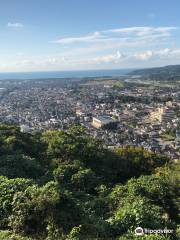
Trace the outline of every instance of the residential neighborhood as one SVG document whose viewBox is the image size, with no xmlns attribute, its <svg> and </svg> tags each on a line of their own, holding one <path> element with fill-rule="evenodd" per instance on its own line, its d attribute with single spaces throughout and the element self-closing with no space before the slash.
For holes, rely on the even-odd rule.
<svg viewBox="0 0 180 240">
<path fill-rule="evenodd" d="M 55 129 L 62 130 L 73 124 L 80 124 L 85 127 L 89 134 L 99 139 L 109 148 L 114 148 L 127 145 L 132 146 L 138 146 L 156 152 L 165 153 L 175 160 L 180 157 L 180 86 L 158 86 L 150 84 L 142 84 L 139 79 L 120 77 L 122 78 L 103 77 L 105 78 L 59 79 L 18 80 L 0 81 L 0 122 L 18 124 L 21 128 L 21 132 L 35 132 L 47 129 Z"/>
</svg>

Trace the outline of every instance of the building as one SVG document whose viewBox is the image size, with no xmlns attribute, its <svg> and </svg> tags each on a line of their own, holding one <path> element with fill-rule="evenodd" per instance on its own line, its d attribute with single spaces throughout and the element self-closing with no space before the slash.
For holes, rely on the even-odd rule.
<svg viewBox="0 0 180 240">
<path fill-rule="evenodd" d="M 100 128 L 110 125 L 117 125 L 117 120 L 115 120 L 109 116 L 100 116 L 96 117 L 93 117 L 92 125 L 96 128 Z"/>
<path fill-rule="evenodd" d="M 170 108 L 165 108 L 165 109 L 162 115 L 162 121 L 164 122 L 168 122 L 172 121 L 175 116 L 175 114 L 174 110 L 173 110 Z"/>
<path fill-rule="evenodd" d="M 82 117 L 86 116 L 86 113 L 78 109 L 77 111 L 76 109 L 76 116 Z"/>
<path fill-rule="evenodd" d="M 157 121 L 158 122 L 169 122 L 173 120 L 175 116 L 175 114 L 174 110 L 168 107 L 160 107 L 162 108 L 158 108 L 154 111 L 150 113 L 150 120 L 153 122 Z"/>
<path fill-rule="evenodd" d="M 25 124 L 21 125 L 20 126 L 20 131 L 23 133 L 29 133 L 33 130 L 27 125 L 23 125 Z"/>
<path fill-rule="evenodd" d="M 161 122 L 162 121 L 162 117 L 164 110 L 163 108 L 157 108 L 156 110 L 151 112 L 149 118 L 150 116 L 149 120 L 150 118 L 150 121 L 154 122 L 158 121 L 156 122 Z"/>
</svg>

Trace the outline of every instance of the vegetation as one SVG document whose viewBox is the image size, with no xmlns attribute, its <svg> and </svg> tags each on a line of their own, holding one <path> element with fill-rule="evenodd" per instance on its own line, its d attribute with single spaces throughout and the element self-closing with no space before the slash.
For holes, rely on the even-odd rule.
<svg viewBox="0 0 180 240">
<path fill-rule="evenodd" d="M 115 151 L 109 151 L 97 140 L 87 135 L 84 128 L 79 126 L 74 126 L 65 131 L 47 131 L 41 134 L 32 134 L 21 133 L 18 127 L 10 125 L 0 125 L 0 225 L 0 240 L 70 240 L 101 239 L 124 240 L 128 239 L 157 240 L 179 240 L 178 215 L 178 165 L 171 163 L 167 157 L 149 152 L 141 148 L 133 147 L 120 148 Z M 174 234 L 167 234 L 135 236 L 134 229 L 139 226 L 149 229 L 174 229 Z"/>
<path fill-rule="evenodd" d="M 166 80 L 175 81 L 179 81 L 180 73 L 180 65 L 168 65 L 170 66 L 160 67 L 144 69 L 135 70 L 131 72 L 130 71 L 130 75 L 139 75 L 150 78 L 151 79 L 159 79 L 161 81 L 168 81 Z"/>
<path fill-rule="evenodd" d="M 96 85 L 106 85 L 111 87 L 120 88 L 124 87 L 124 82 L 122 80 L 118 79 L 119 80 L 115 79 L 104 79 L 106 80 L 99 78 L 101 79 L 94 79 L 86 80 L 80 85 L 82 86 L 87 85 L 85 86 L 89 85 L 87 86 Z"/>
</svg>

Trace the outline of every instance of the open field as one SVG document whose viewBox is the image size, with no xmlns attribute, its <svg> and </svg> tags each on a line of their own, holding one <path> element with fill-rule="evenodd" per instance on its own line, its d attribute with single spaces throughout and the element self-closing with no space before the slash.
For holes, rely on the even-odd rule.
<svg viewBox="0 0 180 240">
<path fill-rule="evenodd" d="M 99 79 L 101 80 L 97 79 L 99 80 L 95 79 L 96 80 L 92 79 L 94 80 L 90 80 L 86 82 L 81 84 L 83 87 L 83 85 L 87 86 L 98 85 L 105 85 L 119 87 L 119 88 L 124 87 L 124 84 L 122 80 L 112 79 L 104 79 L 106 80 L 102 79 L 103 80 Z"/>
</svg>

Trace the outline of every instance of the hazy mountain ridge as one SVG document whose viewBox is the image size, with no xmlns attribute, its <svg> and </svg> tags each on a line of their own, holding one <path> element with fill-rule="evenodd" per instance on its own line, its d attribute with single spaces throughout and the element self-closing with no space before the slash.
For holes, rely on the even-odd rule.
<svg viewBox="0 0 180 240">
<path fill-rule="evenodd" d="M 129 75 L 139 75 L 144 77 L 153 78 L 151 79 L 156 78 L 158 77 L 161 80 L 168 80 L 166 79 L 176 80 L 180 79 L 180 65 L 168 65 L 168 66 L 152 68 L 140 69 L 135 70 L 130 72 Z"/>
</svg>

